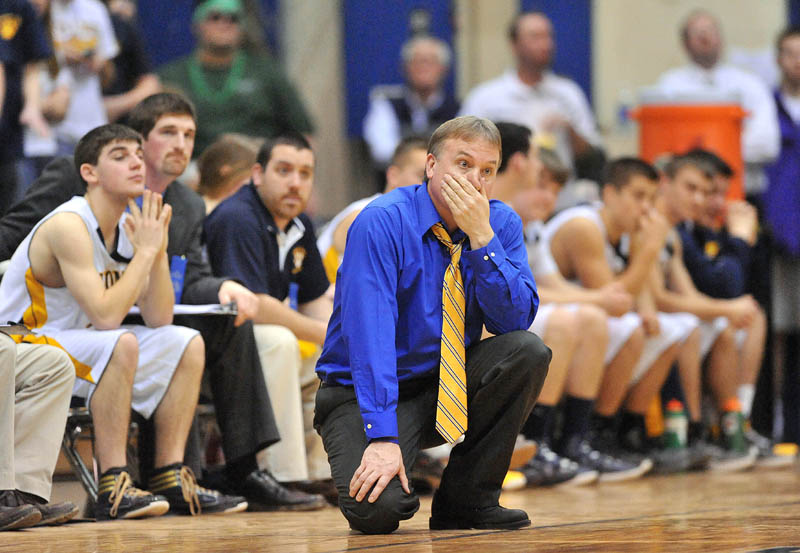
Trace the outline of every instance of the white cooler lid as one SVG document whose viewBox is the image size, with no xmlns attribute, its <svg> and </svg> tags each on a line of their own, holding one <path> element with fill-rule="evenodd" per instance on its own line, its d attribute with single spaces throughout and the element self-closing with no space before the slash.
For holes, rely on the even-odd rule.
<svg viewBox="0 0 800 553">
<path fill-rule="evenodd" d="M 703 104 L 734 104 L 741 105 L 741 97 L 739 93 L 734 91 L 725 91 L 727 92 L 713 90 L 703 91 L 696 91 L 684 93 L 668 93 L 657 87 L 646 87 L 639 90 L 639 105 L 667 105 L 671 104 L 680 105 Z"/>
</svg>

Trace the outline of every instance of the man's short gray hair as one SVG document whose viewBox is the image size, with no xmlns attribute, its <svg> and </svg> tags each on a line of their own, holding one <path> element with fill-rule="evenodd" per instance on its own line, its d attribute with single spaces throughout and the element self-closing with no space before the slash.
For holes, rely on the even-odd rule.
<svg viewBox="0 0 800 553">
<path fill-rule="evenodd" d="M 401 52 L 401 56 L 404 63 L 409 63 L 413 57 L 416 49 L 420 44 L 427 43 L 431 43 L 436 45 L 439 61 L 444 67 L 449 67 L 452 57 L 450 48 L 444 41 L 432 36 L 427 35 L 425 36 L 417 36 L 405 42 L 402 47 Z"/>
</svg>

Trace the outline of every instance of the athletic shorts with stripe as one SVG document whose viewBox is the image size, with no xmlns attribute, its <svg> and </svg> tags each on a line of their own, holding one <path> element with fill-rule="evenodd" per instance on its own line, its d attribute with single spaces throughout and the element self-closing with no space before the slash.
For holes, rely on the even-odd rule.
<svg viewBox="0 0 800 553">
<path fill-rule="evenodd" d="M 77 377 L 72 394 L 86 399 L 87 405 L 109 362 L 119 339 L 124 333 L 132 333 L 136 338 L 138 345 L 138 362 L 133 385 L 131 406 L 134 411 L 149 419 L 160 403 L 188 344 L 199 332 L 189 328 L 172 325 L 151 328 L 140 325 L 123 325 L 117 330 L 78 329 L 62 330 L 47 329 L 46 334 L 15 337 L 17 341 L 55 345 L 68 353 L 75 367 Z"/>
<path fill-rule="evenodd" d="M 640 317 L 634 311 L 619 317 L 608 317 L 607 322 L 609 341 L 606 351 L 604 361 L 606 365 L 611 362 L 641 323 Z M 541 337 L 545 333 L 550 315 L 557 309 L 565 309 L 571 312 L 575 312 L 580 307 L 579 303 L 548 303 L 540 305 L 534 321 L 529 330 Z"/>
</svg>

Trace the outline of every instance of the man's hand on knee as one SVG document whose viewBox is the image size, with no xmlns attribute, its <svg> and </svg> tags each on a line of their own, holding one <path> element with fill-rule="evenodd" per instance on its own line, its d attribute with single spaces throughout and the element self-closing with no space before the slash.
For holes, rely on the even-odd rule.
<svg viewBox="0 0 800 553">
<path fill-rule="evenodd" d="M 373 486 L 374 488 L 368 499 L 369 503 L 374 503 L 395 475 L 399 477 L 403 490 L 407 493 L 411 494 L 404 466 L 401 449 L 398 444 L 390 442 L 373 442 L 368 445 L 363 454 L 361 463 L 356 470 L 350 483 L 349 496 L 361 502 Z"/>
</svg>

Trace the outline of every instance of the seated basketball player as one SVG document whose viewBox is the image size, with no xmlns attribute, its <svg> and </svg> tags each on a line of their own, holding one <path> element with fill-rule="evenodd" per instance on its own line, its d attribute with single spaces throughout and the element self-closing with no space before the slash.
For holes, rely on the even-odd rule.
<svg viewBox="0 0 800 553">
<path fill-rule="evenodd" d="M 593 407 L 600 391 L 604 373 L 619 374 L 618 365 L 628 364 L 639 356 L 644 338 L 637 315 L 629 312 L 633 306 L 633 297 L 614 284 L 595 290 L 588 290 L 567 282 L 560 274 L 546 245 L 539 237 L 544 222 L 553 214 L 559 193 L 570 172 L 553 151 L 537 150 L 527 127 L 511 123 L 498 123 L 503 145 L 503 161 L 494 186 L 494 197 L 512 205 L 522 219 L 530 264 L 542 302 L 531 329 L 553 350 L 553 359 L 539 399 L 522 432 L 539 445 L 536 455 L 522 470 L 530 485 L 579 484 L 594 481 L 619 481 L 640 477 L 652 467 L 649 462 L 633 462 L 594 450 L 587 441 L 587 432 Z M 554 443 L 557 404 L 563 399 L 563 423 L 560 444 Z"/>
<path fill-rule="evenodd" d="M 36 226 L 17 249 L 0 287 L 0 295 L 5 299 L 0 318 L 23 322 L 34 333 L 31 339 L 62 347 L 71 357 L 78 378 L 73 393 L 86 398 L 95 423 L 95 451 L 101 474 L 96 512 L 97 520 L 161 515 L 170 509 L 180 513 L 233 512 L 247 508 L 244 498 L 226 496 L 197 486 L 191 470 L 182 465 L 185 443 L 197 401 L 204 360 L 202 337 L 195 330 L 171 325 L 174 297 L 166 252 L 171 209 L 159 196 L 144 190 L 145 172 L 140 134 L 122 125 L 106 125 L 92 130 L 76 145 L 75 166 L 88 188 L 85 197 L 76 197 L 55 209 Z M 126 445 L 131 408 L 155 423 L 155 470 L 149 485 L 160 496 L 134 488 L 126 467 Z M 146 326 L 120 324 L 133 306 L 138 304 Z M 131 199 L 143 194 L 140 209 Z"/>
<path fill-rule="evenodd" d="M 592 446 L 599 451 L 644 454 L 653 459 L 655 471 L 670 472 L 688 469 L 690 460 L 686 451 L 654 449 L 645 440 L 644 415 L 653 399 L 659 392 L 671 366 L 689 338 L 696 339 L 697 318 L 691 315 L 676 313 L 657 313 L 647 292 L 648 278 L 655 269 L 669 229 L 669 223 L 652 208 L 658 185 L 658 176 L 654 168 L 645 162 L 634 158 L 620 158 L 609 163 L 605 170 L 602 193 L 603 203 L 569 208 L 556 215 L 546 224 L 542 235 L 562 276 L 587 289 L 600 289 L 615 283 L 637 298 L 636 308 L 647 336 L 643 351 L 636 362 L 619 365 L 619 372 L 606 371 L 591 423 Z M 627 258 L 619 250 L 624 237 L 632 237 L 637 246 Z"/>
</svg>

